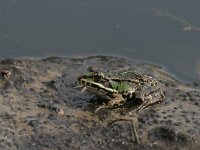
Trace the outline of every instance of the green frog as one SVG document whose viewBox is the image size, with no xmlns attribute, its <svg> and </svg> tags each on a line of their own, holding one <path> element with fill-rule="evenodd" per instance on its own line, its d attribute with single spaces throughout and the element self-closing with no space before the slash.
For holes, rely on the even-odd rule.
<svg viewBox="0 0 200 150">
<path fill-rule="evenodd" d="M 123 71 L 119 72 L 112 72 L 100 71 L 96 69 L 92 68 L 89 68 L 87 73 L 85 73 L 81 76 L 79 78 L 79 83 L 83 86 L 83 90 L 86 90 L 85 89 L 90 92 L 93 93 L 99 97 L 107 100 L 107 103 L 102 106 L 101 106 L 97 109 L 104 108 L 115 108 L 125 104 L 125 102 L 130 101 L 136 101 L 138 105 L 136 108 L 136 110 L 140 111 L 153 104 L 162 102 L 164 99 L 164 93 L 157 84 L 158 82 L 157 80 L 152 77 L 148 75 L 142 74 L 136 71 L 132 70 Z"/>
</svg>

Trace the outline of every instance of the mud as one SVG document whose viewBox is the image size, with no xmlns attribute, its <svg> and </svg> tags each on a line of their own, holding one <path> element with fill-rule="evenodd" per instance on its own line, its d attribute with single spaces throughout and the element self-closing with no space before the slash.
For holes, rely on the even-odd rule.
<svg viewBox="0 0 200 150">
<path fill-rule="evenodd" d="M 97 56 L 96 57 L 78 58 L 64 58 L 54 57 L 43 59 L 0 59 L 0 99 L 1 103 L 0 108 L 0 149 L 29 149 L 33 150 L 40 149 L 44 150 L 69 149 L 198 149 L 200 145 L 200 85 L 198 82 L 194 83 L 183 83 L 170 76 L 164 69 L 158 66 L 142 63 L 115 57 Z M 118 109 L 103 109 L 95 113 L 95 110 L 102 102 L 93 95 L 86 92 L 82 93 L 75 87 L 78 85 L 77 78 L 86 71 L 89 66 L 96 66 L 102 70 L 109 70 L 116 71 L 130 69 L 134 69 L 154 77 L 160 81 L 160 86 L 165 90 L 166 96 L 165 100 L 161 103 L 152 106 L 139 113 L 131 111 L 132 109 L 129 103 Z M 139 141 L 135 138 L 137 134 Z"/>
</svg>

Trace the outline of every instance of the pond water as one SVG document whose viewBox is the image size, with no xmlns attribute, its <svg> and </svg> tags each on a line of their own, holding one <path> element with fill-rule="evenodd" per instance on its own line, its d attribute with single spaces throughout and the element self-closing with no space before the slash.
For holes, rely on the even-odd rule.
<svg viewBox="0 0 200 150">
<path fill-rule="evenodd" d="M 161 65 L 167 68 L 172 74 L 176 75 L 179 79 L 187 81 L 200 80 L 200 21 L 199 17 L 200 11 L 200 1 L 194 0 L 123 0 L 56 0 L 0 0 L 0 54 L 1 58 L 14 57 L 43 57 L 52 56 L 79 57 L 93 55 L 113 55 L 141 61 L 149 62 Z"/>
</svg>

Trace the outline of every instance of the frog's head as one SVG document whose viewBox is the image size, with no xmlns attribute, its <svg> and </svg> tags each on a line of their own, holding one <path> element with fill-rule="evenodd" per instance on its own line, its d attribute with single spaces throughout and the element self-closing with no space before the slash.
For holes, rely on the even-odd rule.
<svg viewBox="0 0 200 150">
<path fill-rule="evenodd" d="M 107 81 L 104 78 L 104 74 L 100 72 L 85 72 L 87 73 L 81 74 L 83 75 L 79 77 L 78 80 L 80 84 L 89 89 L 92 89 L 97 91 L 101 89 L 105 89 L 107 87 L 104 85 Z"/>
<path fill-rule="evenodd" d="M 122 82 L 113 81 L 111 75 L 108 76 L 106 73 L 102 72 L 89 72 L 85 73 L 78 79 L 80 84 L 87 88 L 89 91 L 98 95 L 112 95 L 114 93 L 121 93 L 121 94 L 125 93 L 129 93 L 130 91 L 130 85 L 128 83 Z"/>
<path fill-rule="evenodd" d="M 105 75 L 103 73 L 99 72 L 86 72 L 88 73 L 84 73 L 82 76 L 78 77 L 80 78 L 78 79 L 81 84 L 86 84 L 81 81 L 89 82 L 93 82 L 100 83 L 103 81 Z"/>
</svg>

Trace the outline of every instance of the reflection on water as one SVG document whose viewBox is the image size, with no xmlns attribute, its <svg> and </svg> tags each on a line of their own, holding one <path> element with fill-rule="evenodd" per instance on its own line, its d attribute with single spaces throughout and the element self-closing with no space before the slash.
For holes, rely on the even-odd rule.
<svg viewBox="0 0 200 150">
<path fill-rule="evenodd" d="M 20 57 L 24 56 L 33 57 L 46 57 L 50 55 L 67 56 L 82 56 L 102 54 L 116 55 L 126 57 L 130 59 L 135 59 L 160 64 L 167 67 L 172 73 L 185 80 L 195 80 L 200 79 L 199 71 L 200 41 L 200 21 L 198 15 L 200 11 L 199 7 L 200 1 L 192 0 L 175 0 L 171 1 L 167 0 L 129 0 L 125 1 L 117 0 L 61 0 L 57 1 L 51 0 L 7 0 L 5 1 L 0 1 L 0 51 L 1 57 Z"/>
<path fill-rule="evenodd" d="M 155 14 L 156 16 L 165 17 L 169 19 L 173 20 L 182 24 L 183 31 L 193 31 L 200 32 L 200 26 L 196 26 L 191 23 L 183 18 L 181 17 L 176 16 L 172 14 L 159 11 L 155 12 Z"/>
</svg>

